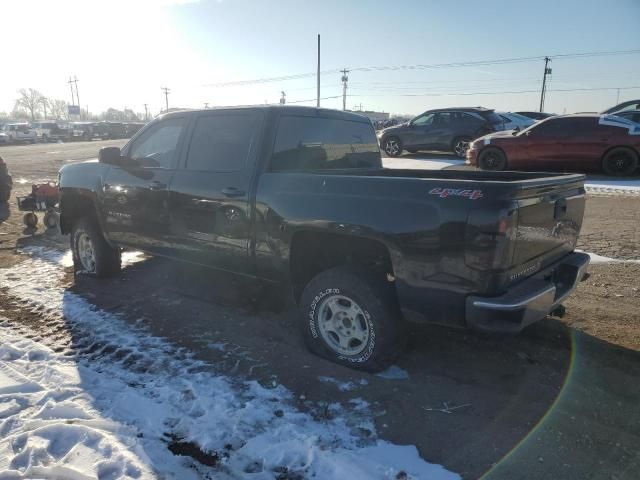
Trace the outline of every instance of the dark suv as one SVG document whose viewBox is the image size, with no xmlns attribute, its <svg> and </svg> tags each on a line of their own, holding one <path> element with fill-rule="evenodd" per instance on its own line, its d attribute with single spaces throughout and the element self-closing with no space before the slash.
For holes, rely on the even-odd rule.
<svg viewBox="0 0 640 480">
<path fill-rule="evenodd" d="M 386 154 L 392 157 L 399 156 L 404 149 L 413 154 L 420 150 L 431 150 L 455 153 L 460 158 L 464 158 L 469 144 L 474 139 L 489 133 L 504 129 L 504 120 L 492 110 L 480 107 L 473 108 L 455 108 L 431 110 L 425 112 L 406 123 L 381 130 L 378 134 L 379 144 Z"/>
</svg>

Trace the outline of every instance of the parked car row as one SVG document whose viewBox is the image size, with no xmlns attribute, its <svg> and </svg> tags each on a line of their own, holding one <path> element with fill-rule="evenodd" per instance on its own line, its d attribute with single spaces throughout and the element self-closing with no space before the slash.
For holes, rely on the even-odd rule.
<svg viewBox="0 0 640 480">
<path fill-rule="evenodd" d="M 639 163 L 640 141 L 640 124 L 618 115 L 586 114 L 555 116 L 541 121 L 522 131 L 503 131 L 484 136 L 471 143 L 466 155 L 467 163 L 485 170 L 559 170 L 600 171 L 613 176 L 629 176 L 637 171 Z"/>
<path fill-rule="evenodd" d="M 144 126 L 144 122 L 64 122 L 48 120 L 44 121 L 13 123 L 6 123 L 0 126 L 0 144 L 25 143 L 80 140 L 89 141 L 95 139 L 110 139 L 129 138 Z"/>
<path fill-rule="evenodd" d="M 487 170 L 515 169 L 601 171 L 614 176 L 628 176 L 636 173 L 640 160 L 640 100 L 633 100 L 613 107 L 600 114 L 594 113 L 566 115 L 561 116 L 540 112 L 499 112 L 481 107 L 429 110 L 406 123 L 381 130 L 377 134 L 381 149 L 390 157 L 400 156 L 404 150 L 414 153 L 420 150 L 451 152 L 460 158 L 466 158 L 466 163 Z"/>
</svg>

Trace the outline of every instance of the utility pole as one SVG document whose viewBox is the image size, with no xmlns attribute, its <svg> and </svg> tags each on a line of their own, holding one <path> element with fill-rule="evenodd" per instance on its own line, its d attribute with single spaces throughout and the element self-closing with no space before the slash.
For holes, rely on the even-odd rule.
<svg viewBox="0 0 640 480">
<path fill-rule="evenodd" d="M 347 75 L 350 71 L 345 68 L 342 72 L 343 74 L 341 78 L 341 80 L 343 84 L 343 111 L 346 110 L 346 95 L 347 91 L 348 75 Z"/>
<path fill-rule="evenodd" d="M 282 106 L 283 105 L 286 103 L 286 95 L 285 91 L 281 91 L 281 97 L 279 102 Z"/>
<path fill-rule="evenodd" d="M 546 83 L 547 75 L 549 75 L 552 73 L 552 69 L 548 67 L 548 63 L 552 60 L 548 57 L 545 57 L 545 64 L 544 71 L 542 88 L 541 92 L 540 107 L 539 111 L 543 113 L 546 90 Z"/>
<path fill-rule="evenodd" d="M 72 77 L 69 77 L 69 81 L 67 82 L 70 86 L 72 100 L 71 105 L 75 105 L 75 100 L 73 86 L 73 82 L 71 78 Z"/>
<path fill-rule="evenodd" d="M 317 37 L 317 107 L 320 107 L 320 34 L 318 34 Z"/>
<path fill-rule="evenodd" d="M 170 89 L 166 87 L 161 87 L 161 89 L 164 93 L 165 94 L 165 98 L 166 112 L 168 112 L 168 94 L 170 93 Z"/>
<path fill-rule="evenodd" d="M 145 122 L 148 118 L 148 104 L 145 103 L 144 105 L 145 111 Z"/>
<path fill-rule="evenodd" d="M 79 93 L 77 84 L 78 80 L 76 76 L 74 74 L 74 81 L 76 94 L 76 98 L 78 105 L 79 109 L 80 120 L 82 120 L 82 113 L 81 104 L 79 98 Z"/>
<path fill-rule="evenodd" d="M 617 94 L 616 105 L 620 103 L 619 101 L 620 95 L 620 90 L 618 87 L 617 92 Z"/>
</svg>

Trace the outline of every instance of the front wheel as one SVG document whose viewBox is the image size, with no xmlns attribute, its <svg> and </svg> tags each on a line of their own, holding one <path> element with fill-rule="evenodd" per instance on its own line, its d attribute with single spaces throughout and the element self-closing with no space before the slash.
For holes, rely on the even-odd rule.
<svg viewBox="0 0 640 480">
<path fill-rule="evenodd" d="M 398 307 L 393 286 L 387 282 L 382 275 L 378 276 L 346 267 L 337 267 L 318 274 L 305 288 L 300 299 L 301 320 L 305 341 L 312 352 L 334 362 L 365 371 L 379 371 L 389 366 L 404 349 L 406 341 L 406 328 Z"/>
<path fill-rule="evenodd" d="M 392 136 L 385 139 L 383 143 L 383 148 L 386 154 L 390 157 L 397 157 L 401 154 L 403 149 L 402 144 L 399 138 L 394 136 Z"/>
<path fill-rule="evenodd" d="M 485 149 L 479 154 L 478 159 L 478 165 L 481 169 L 486 170 L 504 170 L 507 165 L 507 160 L 504 152 L 497 148 L 490 147 Z"/>
<path fill-rule="evenodd" d="M 88 218 L 80 218 L 74 225 L 71 234 L 71 248 L 73 256 L 74 270 L 76 273 L 81 272 L 101 277 L 107 277 L 117 274 L 121 268 L 121 253 L 119 249 L 111 247 L 106 241 L 99 227 L 96 222 Z"/>
<path fill-rule="evenodd" d="M 633 174 L 637 170 L 639 162 L 638 157 L 633 151 L 623 147 L 611 149 L 604 157 L 602 163 L 602 168 L 607 175 L 616 176 L 628 176 Z"/>
</svg>

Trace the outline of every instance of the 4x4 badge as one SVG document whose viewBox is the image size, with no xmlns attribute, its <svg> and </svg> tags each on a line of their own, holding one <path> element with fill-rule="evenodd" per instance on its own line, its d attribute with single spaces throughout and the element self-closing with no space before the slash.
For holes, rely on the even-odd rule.
<svg viewBox="0 0 640 480">
<path fill-rule="evenodd" d="M 476 200 L 483 197 L 482 190 L 459 189 L 443 188 L 434 188 L 428 192 L 429 194 L 438 196 L 442 198 L 446 198 L 450 196 L 457 196 L 466 197 L 472 200 Z"/>
</svg>

